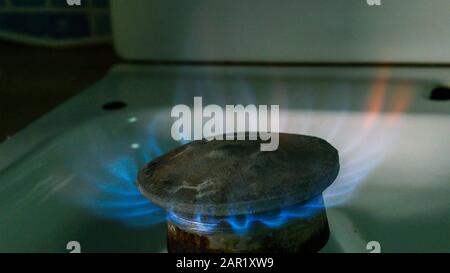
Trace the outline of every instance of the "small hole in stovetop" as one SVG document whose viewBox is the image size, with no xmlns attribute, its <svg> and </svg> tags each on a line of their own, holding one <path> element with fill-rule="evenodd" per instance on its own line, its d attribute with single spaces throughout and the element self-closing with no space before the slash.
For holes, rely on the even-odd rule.
<svg viewBox="0 0 450 273">
<path fill-rule="evenodd" d="M 443 101 L 450 100 L 450 87 L 444 86 L 439 86 L 437 87 L 436 87 L 432 90 L 429 99 L 435 101 Z"/>
<path fill-rule="evenodd" d="M 102 109 L 108 111 L 119 110 L 124 108 L 128 105 L 124 102 L 122 101 L 111 101 L 113 102 L 109 102 L 102 105 Z"/>
</svg>

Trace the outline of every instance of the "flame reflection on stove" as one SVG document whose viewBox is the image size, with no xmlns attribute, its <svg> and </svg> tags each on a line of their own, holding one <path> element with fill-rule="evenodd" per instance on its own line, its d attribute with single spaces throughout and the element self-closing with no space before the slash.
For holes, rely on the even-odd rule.
<svg viewBox="0 0 450 273">
<path fill-rule="evenodd" d="M 383 69 L 371 85 L 366 109 L 349 109 L 354 103 L 350 94 L 363 90 L 355 90 L 351 83 L 345 81 L 328 86 L 323 84 L 315 85 L 309 83 L 286 86 L 285 81 L 281 76 L 270 83 L 263 85 L 266 90 L 260 90 L 267 98 L 257 100 L 253 90 L 262 87 L 237 77 L 226 86 L 222 83 L 222 79 L 195 77 L 179 81 L 174 99 L 173 104 L 190 104 L 194 96 L 202 96 L 205 103 L 221 105 L 232 104 L 280 104 L 280 132 L 314 135 L 325 139 L 339 150 L 341 169 L 338 177 L 331 187 L 326 190 L 323 195 L 327 207 L 340 205 L 347 201 L 366 178 L 382 161 L 390 146 L 395 144 L 396 126 L 411 100 L 408 83 L 403 83 L 400 87 L 389 90 L 389 70 Z M 146 226 L 164 222 L 168 217 L 177 223 L 193 225 L 197 230 L 208 232 L 217 228 L 220 220 L 216 219 L 206 219 L 199 214 L 188 220 L 169 211 L 168 215 L 141 195 L 134 183 L 139 169 L 154 158 L 185 142 L 167 145 L 167 137 L 171 133 L 163 134 L 159 133 L 162 129 L 170 131 L 170 111 L 163 110 L 148 122 L 148 117 L 127 117 L 129 126 L 144 126 L 146 130 L 145 143 L 134 141 L 120 151 L 101 156 L 103 152 L 96 147 L 94 155 L 103 168 L 101 175 L 89 166 L 77 172 L 81 178 L 96 190 L 80 197 L 80 204 L 91 209 L 100 216 L 118 220 L 134 226 Z M 312 200 L 310 204 L 287 208 L 276 215 L 248 215 L 241 217 L 229 216 L 225 220 L 235 233 L 244 233 L 257 221 L 268 227 L 277 228 L 291 219 L 308 217 L 318 208 L 323 208 L 323 203 Z M 316 92 L 325 91 L 336 92 L 337 96 L 315 97 Z M 386 103 L 388 90 L 396 93 L 394 102 Z M 105 132 L 105 143 L 111 147 L 109 134 Z M 326 105 L 333 105 L 332 110 L 327 110 Z M 132 143 L 138 144 L 131 149 Z M 339 90 L 326 90 L 332 88 Z"/>
<path fill-rule="evenodd" d="M 320 196 L 310 200 L 304 204 L 290 206 L 273 212 L 253 214 L 239 215 L 230 215 L 222 217 L 205 216 L 198 213 L 191 217 L 184 217 L 170 210 L 168 213 L 168 219 L 179 226 L 198 232 L 209 233 L 221 230 L 226 231 L 230 229 L 237 234 L 245 234 L 254 225 L 259 223 L 269 228 L 279 228 L 291 219 L 307 219 L 312 217 L 317 212 L 324 207 L 322 197 Z"/>
</svg>

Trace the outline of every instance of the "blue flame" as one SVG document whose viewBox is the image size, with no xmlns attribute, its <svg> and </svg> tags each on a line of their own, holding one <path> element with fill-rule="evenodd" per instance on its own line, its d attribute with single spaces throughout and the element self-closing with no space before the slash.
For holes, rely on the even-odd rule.
<svg viewBox="0 0 450 273">
<path fill-rule="evenodd" d="M 367 137 L 384 125 L 383 120 L 376 116 L 370 120 L 371 127 L 364 127 L 361 122 L 359 130 L 350 132 L 346 125 L 349 118 L 347 114 L 350 104 L 352 84 L 334 85 L 330 92 L 340 92 L 338 105 L 342 108 L 336 110 L 335 118 L 326 124 L 316 124 L 314 120 L 316 118 L 314 110 L 318 104 L 331 103 L 337 105 L 336 98 L 330 95 L 331 101 L 318 100 L 313 87 L 309 84 L 296 86 L 294 91 L 285 89 L 283 82 L 275 80 L 273 84 L 275 92 L 268 91 L 272 96 L 271 101 L 280 101 L 280 109 L 287 109 L 280 131 L 285 132 L 318 136 L 327 140 L 340 150 L 341 169 L 338 178 L 323 194 L 327 207 L 343 204 L 382 160 L 383 152 L 388 150 L 387 138 L 377 138 L 376 145 Z M 167 134 L 161 134 L 161 128 L 166 128 L 170 116 L 164 111 L 149 121 L 145 121 L 146 116 L 132 117 L 126 119 L 129 126 L 146 127 L 145 140 L 129 139 L 130 143 L 126 143 L 126 148 L 117 150 L 112 154 L 103 155 L 104 151 L 96 147 L 92 148 L 94 158 L 98 159 L 102 169 L 100 174 L 95 164 L 93 171 L 88 165 L 85 169 L 76 171 L 94 190 L 81 199 L 82 204 L 89 207 L 99 215 L 133 225 L 152 225 L 166 220 L 166 213 L 143 197 L 135 185 L 135 179 L 140 168 L 146 163 L 175 147 L 167 144 Z M 278 228 L 291 219 L 301 219 L 309 217 L 324 206 L 322 201 L 312 200 L 309 204 L 282 209 L 278 214 L 251 214 L 243 216 L 230 216 L 223 219 L 215 219 L 198 213 L 189 219 L 184 218 L 169 210 L 168 218 L 181 225 L 188 225 L 200 231 L 211 232 L 221 227 L 224 221 L 235 233 L 245 233 L 249 228 L 258 223 L 271 228 Z M 257 102 L 251 81 L 245 81 L 237 76 L 230 85 L 223 85 L 223 79 L 211 77 L 191 77 L 177 82 L 177 88 L 173 104 L 191 104 L 194 96 L 202 96 L 205 105 L 212 103 L 219 105 L 233 104 L 253 104 Z M 123 146 L 122 140 L 112 144 L 107 131 L 104 144 L 114 146 Z M 292 100 L 296 103 L 295 108 L 289 109 Z M 189 141 L 183 140 L 176 145 L 184 144 Z M 96 139 L 95 143 L 104 143 Z M 368 141 L 372 145 L 364 145 Z M 131 150 L 131 143 L 135 144 Z M 296 115 L 296 111 L 302 114 Z"/>
<path fill-rule="evenodd" d="M 340 156 L 340 172 L 336 180 L 323 194 L 327 207 L 340 206 L 349 200 L 358 188 L 381 162 L 390 149 L 391 142 L 395 137 L 396 128 L 380 113 L 383 105 L 382 96 L 369 96 L 369 101 L 380 99 L 379 103 L 369 109 L 355 108 L 356 112 L 351 111 L 354 106 L 351 95 L 362 87 L 346 81 L 333 83 L 329 91 L 340 95 L 318 98 L 314 89 L 328 87 L 323 85 L 313 86 L 306 81 L 305 84 L 285 86 L 282 80 L 273 79 L 272 84 L 275 88 L 270 87 L 270 76 L 268 81 L 269 91 L 272 95 L 271 102 L 278 101 L 282 110 L 286 113 L 280 121 L 280 131 L 298 134 L 313 135 L 324 138 L 339 150 Z M 205 105 L 208 102 L 220 105 L 235 104 L 256 103 L 256 99 L 253 95 L 254 86 L 251 86 L 251 81 L 242 81 L 237 77 L 233 80 L 231 85 L 226 87 L 233 90 L 225 90 L 225 86 L 213 78 L 205 77 L 198 80 L 207 82 L 208 88 L 199 88 L 194 80 L 179 83 L 175 99 L 175 103 L 189 104 L 194 96 L 203 96 Z M 250 215 L 239 217 L 235 216 L 220 220 L 214 219 L 204 219 L 196 214 L 193 219 L 186 219 L 169 211 L 169 218 L 178 223 L 187 224 L 201 231 L 210 231 L 220 227 L 220 221 L 225 221 L 236 232 L 245 232 L 256 222 L 275 228 L 285 224 L 289 219 L 307 217 L 314 209 L 323 208 L 325 204 L 310 204 L 309 210 L 301 209 L 284 209 L 276 217 L 264 215 Z M 376 83 L 381 80 L 377 78 L 368 87 L 374 95 L 384 93 L 387 86 Z M 316 114 L 330 114 L 326 109 L 333 110 L 332 118 L 321 120 Z M 359 111 L 361 119 L 352 124 L 358 127 L 346 126 L 355 120 L 353 114 Z M 330 108 L 325 107 L 325 111 L 315 111 L 328 105 L 334 105 Z M 294 101 L 296 105 L 291 110 L 289 104 Z M 363 120 L 366 115 L 370 122 Z M 286 90 L 293 86 L 296 90 Z M 264 93 L 265 90 L 257 90 Z"/>
<path fill-rule="evenodd" d="M 82 206 L 89 208 L 91 212 L 101 217 L 119 221 L 129 226 L 143 227 L 160 223 L 166 221 L 166 212 L 153 204 L 141 194 L 136 185 L 136 178 L 139 170 L 148 162 L 164 153 L 166 149 L 162 148 L 156 135 L 157 129 L 161 124 L 161 116 L 157 116 L 149 122 L 147 134 L 144 141 L 126 145 L 123 141 L 115 142 L 111 139 L 104 141 L 100 140 L 87 149 L 87 154 L 82 154 L 83 160 L 77 160 L 72 166 L 76 166 L 76 172 L 86 187 L 76 197 L 76 202 Z M 141 126 L 137 117 L 127 119 L 131 126 Z M 108 133 L 100 130 L 98 136 L 108 138 Z"/>
<path fill-rule="evenodd" d="M 88 182 L 89 188 L 78 201 L 81 205 L 89 208 L 97 215 L 106 218 L 120 221 L 131 226 L 145 226 L 160 223 L 165 220 L 165 212 L 154 205 L 141 195 L 134 183 L 137 172 L 133 176 L 133 171 L 137 166 L 129 163 L 134 162 L 129 158 L 116 161 L 112 168 L 111 164 L 105 164 L 105 170 L 111 172 L 101 176 L 99 175 L 88 177 L 85 175 L 83 181 Z"/>
<path fill-rule="evenodd" d="M 240 215 L 231 215 L 220 218 L 216 217 L 202 215 L 197 213 L 192 217 L 184 217 L 172 211 L 169 211 L 168 219 L 180 226 L 185 227 L 199 232 L 210 233 L 219 230 L 225 230 L 228 228 L 237 234 L 244 234 L 249 231 L 252 226 L 258 224 L 262 224 L 267 227 L 275 229 L 282 226 L 292 219 L 307 219 L 311 217 L 320 210 L 324 208 L 322 196 L 311 199 L 308 203 L 304 204 L 296 205 L 281 209 L 276 213 L 272 212 L 266 213 L 260 213 Z"/>
</svg>

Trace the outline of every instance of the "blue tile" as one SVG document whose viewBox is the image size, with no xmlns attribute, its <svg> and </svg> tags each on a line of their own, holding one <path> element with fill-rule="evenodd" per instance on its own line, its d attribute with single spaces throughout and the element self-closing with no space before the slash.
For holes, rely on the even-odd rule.
<svg viewBox="0 0 450 273">
<path fill-rule="evenodd" d="M 51 5 L 55 7 L 68 7 L 67 0 L 51 0 Z M 86 7 L 88 3 L 88 1 L 92 1 L 90 0 L 82 0 L 80 1 L 81 5 L 80 7 Z M 78 6 L 73 6 L 76 7 Z"/>
<path fill-rule="evenodd" d="M 5 26 L 6 26 L 7 22 L 7 16 L 5 14 L 1 13 L 0 14 L 0 26 L 2 26 L 0 29 L 0 31 L 4 30 L 7 28 L 3 26 Z"/>
<path fill-rule="evenodd" d="M 92 2 L 93 6 L 99 8 L 107 8 L 109 5 L 109 0 L 81 0 L 81 6 L 88 6 L 89 3 Z M 51 4 L 54 6 L 58 7 L 67 6 L 67 0 L 51 0 Z"/>
<path fill-rule="evenodd" d="M 2 30 L 6 30 L 12 32 L 37 36 L 47 36 L 46 34 L 47 32 L 46 27 L 48 24 L 46 18 L 40 16 L 20 14 L 21 13 L 5 13 L 1 15 L 2 21 Z"/>
<path fill-rule="evenodd" d="M 84 14 L 62 14 L 43 12 L 37 12 L 35 13 L 24 14 L 16 13 L 3 13 L 0 17 L 0 24 L 4 30 L 40 37 L 61 38 L 80 38 L 90 36 L 90 29 L 88 17 Z"/>
<path fill-rule="evenodd" d="M 79 38 L 86 37 L 90 35 L 91 30 L 88 17 L 86 14 L 52 14 L 50 17 L 50 24 L 58 27 L 54 27 L 50 37 L 57 38 Z"/>
<path fill-rule="evenodd" d="M 107 35 L 111 33 L 111 27 L 110 16 L 105 14 L 100 14 L 95 17 L 95 26 L 94 33 L 97 35 Z"/>
<path fill-rule="evenodd" d="M 109 5 L 109 0 L 91 0 L 93 1 L 93 5 L 96 7 L 108 7 Z"/>
<path fill-rule="evenodd" d="M 11 0 L 11 4 L 14 6 L 21 7 L 41 7 L 45 6 L 45 0 Z"/>
<path fill-rule="evenodd" d="M 51 2 L 50 2 L 53 7 L 64 7 L 68 5 L 66 0 L 51 0 Z"/>
</svg>

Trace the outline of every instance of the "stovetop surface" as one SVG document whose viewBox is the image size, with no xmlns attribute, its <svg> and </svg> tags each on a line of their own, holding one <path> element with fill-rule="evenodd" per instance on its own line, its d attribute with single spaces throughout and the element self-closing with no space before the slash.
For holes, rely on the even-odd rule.
<svg viewBox="0 0 450 273">
<path fill-rule="evenodd" d="M 328 67 L 281 68 L 269 67 L 163 67 L 123 65 L 113 68 L 105 78 L 78 96 L 68 101 L 10 139 L 0 145 L 0 252 L 68 252 L 65 245 L 71 241 L 79 241 L 84 252 L 165 252 L 165 213 L 142 197 L 134 185 L 137 172 L 145 163 L 179 145 L 170 136 L 170 110 L 176 103 L 193 104 L 193 96 L 202 96 L 205 104 L 280 104 L 280 131 L 312 135 L 326 139 L 339 150 L 341 169 L 337 180 L 324 194 L 332 237 L 322 252 L 368 252 L 367 242 L 378 241 L 383 252 L 450 252 L 448 232 L 450 228 L 450 172 L 448 168 L 450 146 L 450 101 L 429 101 L 429 93 L 434 86 L 449 82 L 450 70 L 437 68 L 350 68 Z M 110 111 L 101 108 L 106 102 L 125 102 L 127 107 Z"/>
</svg>

